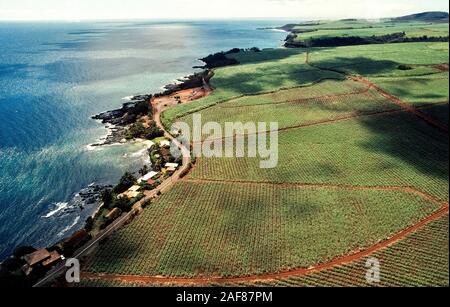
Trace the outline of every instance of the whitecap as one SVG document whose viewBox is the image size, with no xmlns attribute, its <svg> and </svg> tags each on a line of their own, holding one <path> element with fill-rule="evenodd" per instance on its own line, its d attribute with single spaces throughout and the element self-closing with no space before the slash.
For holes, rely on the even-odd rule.
<svg viewBox="0 0 450 307">
<path fill-rule="evenodd" d="M 80 220 L 80 218 L 81 217 L 77 216 L 71 225 L 70 225 L 65 228 L 60 232 L 59 231 L 58 237 L 62 237 L 64 235 L 70 230 L 76 226 Z"/>
<path fill-rule="evenodd" d="M 127 97 L 123 97 L 122 100 L 126 101 L 130 101 L 136 96 L 125 96 Z"/>
<path fill-rule="evenodd" d="M 143 149 L 138 151 L 130 154 L 125 154 L 125 157 L 129 157 L 127 156 L 134 158 L 139 158 L 147 154 L 148 150 L 149 149 L 145 148 Z"/>
<path fill-rule="evenodd" d="M 70 203 L 65 202 L 55 203 L 55 209 L 54 209 L 47 214 L 47 215 L 41 217 L 45 218 L 49 218 L 53 216 L 61 211 L 62 211 L 68 208 L 69 204 Z"/>
</svg>

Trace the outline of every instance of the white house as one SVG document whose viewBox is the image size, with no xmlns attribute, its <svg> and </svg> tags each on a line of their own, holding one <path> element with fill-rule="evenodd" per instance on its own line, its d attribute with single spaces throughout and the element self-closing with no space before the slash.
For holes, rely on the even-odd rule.
<svg viewBox="0 0 450 307">
<path fill-rule="evenodd" d="M 167 140 L 164 140 L 160 142 L 160 147 L 171 147 L 171 142 Z"/>
<path fill-rule="evenodd" d="M 151 172 L 150 172 L 138 180 L 139 184 L 141 182 L 147 181 L 154 178 L 155 177 L 160 173 L 153 171 Z"/>
<path fill-rule="evenodd" d="M 175 163 L 166 163 L 165 168 L 170 168 L 177 169 L 179 166 L 179 164 Z"/>
<path fill-rule="evenodd" d="M 138 185 L 134 185 L 136 186 L 133 186 L 125 192 L 119 195 L 119 197 L 126 197 L 131 199 L 136 197 L 140 194 L 139 189 L 142 188 Z"/>
</svg>

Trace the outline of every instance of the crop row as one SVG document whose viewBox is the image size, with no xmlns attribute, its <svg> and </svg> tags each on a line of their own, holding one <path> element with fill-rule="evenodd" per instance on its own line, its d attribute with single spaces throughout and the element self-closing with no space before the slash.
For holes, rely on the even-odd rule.
<svg viewBox="0 0 450 307">
<path fill-rule="evenodd" d="M 421 122 L 413 115 L 401 113 L 344 121 L 331 124 L 308 127 L 280 132 L 278 151 L 278 165 L 272 169 L 260 169 L 259 164 L 261 158 L 201 158 L 190 174 L 190 178 L 273 182 L 282 183 L 287 182 L 341 184 L 371 186 L 412 186 L 444 200 L 448 200 L 448 138 L 431 127 Z"/>
<path fill-rule="evenodd" d="M 299 188 L 293 187 L 286 188 L 273 185 L 250 185 L 215 183 L 206 184 L 189 182 L 182 182 L 148 209 L 132 224 L 119 232 L 99 250 L 88 267 L 87 271 L 139 275 L 190 276 L 206 275 L 211 276 L 237 276 L 251 274 L 261 274 L 309 266 L 375 243 L 410 225 L 435 210 L 436 206 L 409 194 L 381 191 L 360 191 Z"/>
</svg>

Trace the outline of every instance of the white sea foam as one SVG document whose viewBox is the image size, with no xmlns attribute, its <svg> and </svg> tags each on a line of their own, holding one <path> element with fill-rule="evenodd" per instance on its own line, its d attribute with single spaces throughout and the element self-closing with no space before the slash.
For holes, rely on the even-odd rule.
<svg viewBox="0 0 450 307">
<path fill-rule="evenodd" d="M 58 237 L 62 237 L 63 236 L 70 230 L 76 226 L 80 220 L 80 218 L 81 217 L 77 216 L 71 225 L 70 225 L 65 228 L 60 232 L 58 233 Z"/>
<path fill-rule="evenodd" d="M 55 209 L 54 209 L 47 214 L 47 215 L 41 217 L 45 218 L 49 218 L 62 211 L 68 208 L 69 204 L 70 203 L 65 202 L 55 203 Z"/>
<path fill-rule="evenodd" d="M 125 96 L 127 97 L 123 97 L 122 100 L 126 101 L 130 101 L 136 96 Z"/>
<path fill-rule="evenodd" d="M 281 29 L 268 29 L 269 31 L 278 32 L 285 32 L 283 33 L 287 32 L 289 32 Z"/>
</svg>

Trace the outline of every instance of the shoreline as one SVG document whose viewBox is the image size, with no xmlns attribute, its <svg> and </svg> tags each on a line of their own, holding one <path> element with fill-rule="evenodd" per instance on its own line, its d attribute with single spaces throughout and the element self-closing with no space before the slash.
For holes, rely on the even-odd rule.
<svg viewBox="0 0 450 307">
<path fill-rule="evenodd" d="M 187 103 L 204 97 L 211 94 L 213 90 L 210 86 L 206 79 L 202 77 L 201 80 L 202 86 L 198 87 L 190 87 L 184 88 L 185 84 L 179 85 L 183 88 L 175 91 L 173 85 L 168 85 L 171 90 L 169 90 L 162 94 L 155 94 L 148 102 L 153 109 L 152 119 L 156 124 L 164 133 L 164 137 L 180 149 L 183 154 L 182 161 L 180 168 L 162 182 L 155 188 L 143 192 L 143 198 L 134 203 L 130 211 L 121 215 L 108 226 L 94 236 L 76 251 L 74 252 L 73 257 L 79 259 L 92 252 L 101 242 L 123 226 L 131 222 L 144 211 L 149 202 L 171 189 L 173 185 L 187 174 L 193 165 L 189 151 L 175 138 L 165 129 L 161 121 L 161 115 L 166 109 L 171 107 L 180 103 L 180 99 L 178 95 Z M 36 282 L 33 287 L 40 287 L 57 278 L 65 269 L 64 263 L 60 263 L 60 265 L 56 266 Z M 106 203 L 102 202 L 91 217 L 92 221 L 101 211 Z M 86 232 L 87 223 L 84 227 L 75 233 Z M 203 91 L 203 95 L 195 95 L 201 87 Z M 206 70 L 207 75 L 212 76 L 210 70 Z M 141 142 L 149 141 L 140 139 Z M 115 110 L 109 112 L 115 112 Z"/>
<path fill-rule="evenodd" d="M 202 67 L 202 72 L 194 72 L 162 87 L 163 91 L 159 93 L 130 96 L 121 98 L 127 101 L 118 109 L 104 112 L 90 117 L 104 125 L 107 130 L 107 134 L 99 139 L 95 144 L 86 145 L 87 150 L 91 151 L 103 146 L 117 146 L 137 141 L 142 143 L 154 140 L 147 137 L 143 138 L 134 136 L 124 139 L 129 129 L 134 125 L 139 123 L 148 126 L 151 121 L 163 133 L 163 137 L 176 146 L 183 152 L 183 156 L 180 160 L 180 167 L 173 173 L 161 177 L 162 181 L 158 180 L 158 184 L 150 188 L 142 186 L 141 197 L 129 199 L 131 206 L 130 211 L 121 212 L 122 214 L 111 220 L 104 228 L 92 229 L 92 224 L 98 222 L 98 218 L 104 218 L 99 214 L 105 206 L 102 191 L 113 186 L 107 185 L 97 185 L 99 193 L 95 195 L 98 201 L 97 207 L 86 221 L 82 222 L 82 227 L 73 230 L 73 235 L 59 238 L 57 243 L 46 247 L 37 247 L 41 250 L 56 251 L 66 258 L 75 255 L 75 259 L 84 256 L 100 243 L 100 241 L 110 236 L 114 231 L 131 222 L 134 218 L 142 213 L 145 208 L 151 201 L 172 188 L 175 183 L 186 175 L 193 166 L 190 152 L 167 131 L 162 123 L 160 116 L 167 108 L 206 97 L 212 93 L 213 89 L 209 84 L 210 79 L 214 76 L 214 68 L 231 65 L 235 63 L 222 62 L 221 55 L 224 51 L 201 59 L 206 65 Z M 59 276 L 64 267 L 62 262 L 47 272 L 44 276 L 32 281 L 35 286 L 39 286 L 51 278 Z M 80 236 L 89 239 L 79 246 L 79 250 L 73 250 L 69 252 L 64 249 L 60 249 L 66 242 L 70 242 Z M 110 213 L 118 207 L 109 208 Z M 256 46 L 254 52 L 260 51 Z M 229 51 L 238 50 L 245 50 L 236 48 Z M 77 221 L 79 224 L 80 216 Z M 192 67 L 196 69 L 201 67 Z"/>
</svg>

